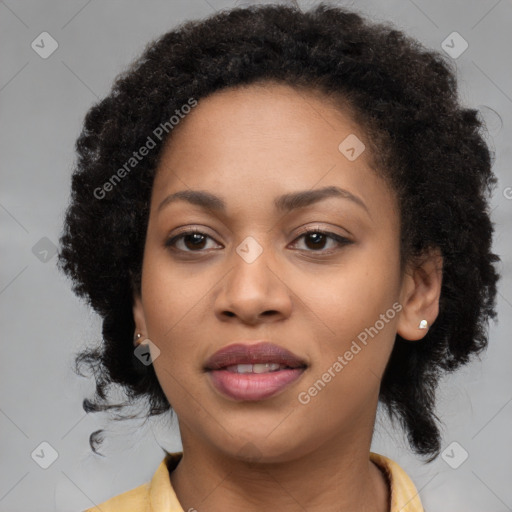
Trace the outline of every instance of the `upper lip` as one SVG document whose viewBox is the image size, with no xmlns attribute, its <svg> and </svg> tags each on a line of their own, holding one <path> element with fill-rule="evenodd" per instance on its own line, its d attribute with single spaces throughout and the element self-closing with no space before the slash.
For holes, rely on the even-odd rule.
<svg viewBox="0 0 512 512">
<path fill-rule="evenodd" d="M 305 361 L 291 352 L 281 347 L 269 342 L 264 341 L 259 343 L 248 344 L 241 342 L 228 345 L 217 351 L 205 362 L 205 370 L 217 370 L 228 366 L 242 364 L 275 363 L 284 365 L 293 368 L 307 367 L 307 365 Z"/>
</svg>

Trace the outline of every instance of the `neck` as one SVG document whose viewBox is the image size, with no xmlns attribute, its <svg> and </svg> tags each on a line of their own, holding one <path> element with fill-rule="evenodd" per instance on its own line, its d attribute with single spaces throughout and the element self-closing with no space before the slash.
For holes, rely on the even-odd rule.
<svg viewBox="0 0 512 512">
<path fill-rule="evenodd" d="M 362 447 L 360 435 L 353 444 L 346 438 L 336 444 L 331 440 L 309 453 L 280 462 L 265 462 L 263 458 L 255 462 L 235 458 L 206 445 L 202 445 L 195 440 L 187 442 L 191 437 L 182 431 L 183 457 L 177 467 L 171 474 L 171 483 L 184 510 L 206 510 L 213 512 L 228 510 L 243 510 L 250 512 L 266 509 L 289 512 L 301 509 L 311 512 L 358 511 L 389 512 L 389 491 L 387 481 L 376 465 L 369 460 L 369 442 Z"/>
</svg>

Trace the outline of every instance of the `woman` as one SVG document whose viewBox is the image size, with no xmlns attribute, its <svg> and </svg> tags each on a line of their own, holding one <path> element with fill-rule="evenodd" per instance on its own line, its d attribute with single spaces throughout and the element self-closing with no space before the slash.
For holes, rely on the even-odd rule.
<svg viewBox="0 0 512 512">
<path fill-rule="evenodd" d="M 432 462 L 442 449 L 435 413 L 435 390 L 440 376 L 461 366 L 487 346 L 486 321 L 494 316 L 498 257 L 491 252 L 493 227 L 487 212 L 487 194 L 496 180 L 476 112 L 458 104 L 455 75 L 443 58 L 388 25 L 373 24 L 349 10 L 321 5 L 309 12 L 269 5 L 224 11 L 205 20 L 186 23 L 150 44 L 137 62 L 117 79 L 109 96 L 90 109 L 77 145 L 78 157 L 59 255 L 60 267 L 74 280 L 74 288 L 103 318 L 103 347 L 81 353 L 76 363 L 89 362 L 96 370 L 97 402 L 83 401 L 86 412 L 119 408 L 124 404 L 109 404 L 105 392 L 111 383 L 123 385 L 130 399 L 148 400 L 148 416 L 176 412 L 184 451 L 166 454 L 150 482 L 114 497 L 89 511 L 357 510 L 417 512 L 423 510 L 416 486 L 393 459 L 369 451 L 379 399 L 404 427 L 413 450 Z"/>
</svg>

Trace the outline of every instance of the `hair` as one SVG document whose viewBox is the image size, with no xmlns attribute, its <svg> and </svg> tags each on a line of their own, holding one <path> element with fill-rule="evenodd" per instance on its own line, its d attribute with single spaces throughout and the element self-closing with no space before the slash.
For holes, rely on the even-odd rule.
<svg viewBox="0 0 512 512">
<path fill-rule="evenodd" d="M 79 353 L 75 360 L 76 372 L 84 362 L 94 370 L 96 385 L 94 400 L 83 399 L 85 412 L 120 409 L 143 398 L 148 404 L 147 418 L 172 410 L 151 364 L 146 366 L 134 355 L 133 293 L 140 294 L 142 261 L 152 185 L 162 148 L 173 132 L 167 128 L 165 137 L 155 137 L 155 129 L 165 123 L 192 98 L 199 100 L 219 90 L 258 84 L 284 84 L 301 90 L 320 91 L 324 97 L 348 105 L 354 118 L 365 131 L 376 171 L 390 184 L 397 197 L 401 230 L 400 261 L 418 264 L 427 249 L 438 248 L 443 256 L 442 283 L 438 317 L 420 342 L 410 343 L 398 336 L 382 379 L 379 398 L 392 420 L 398 419 L 414 452 L 433 460 L 439 455 L 441 438 L 435 412 L 435 395 L 439 377 L 463 365 L 487 347 L 487 320 L 496 317 L 495 304 L 499 274 L 493 264 L 501 259 L 491 252 L 493 228 L 487 201 L 497 181 L 491 169 L 493 159 L 480 130 L 484 127 L 476 109 L 462 107 L 458 100 L 454 64 L 440 53 L 429 49 L 387 23 L 371 23 L 359 13 L 321 3 L 307 12 L 288 5 L 260 5 L 221 11 L 203 20 L 187 21 L 147 45 L 141 55 L 115 79 L 110 94 L 89 109 L 76 145 L 77 159 L 72 177 L 71 195 L 60 240 L 58 267 L 73 280 L 73 291 L 85 300 L 102 318 L 102 343 Z M 103 187 L 132 158 L 135 151 L 147 143 L 150 137 L 156 146 L 111 187 Z M 130 401 L 110 405 L 106 391 L 114 384 L 121 386 Z M 97 439 L 98 431 L 90 436 L 91 448 Z M 112 189 L 99 198 L 96 191 Z"/>
</svg>

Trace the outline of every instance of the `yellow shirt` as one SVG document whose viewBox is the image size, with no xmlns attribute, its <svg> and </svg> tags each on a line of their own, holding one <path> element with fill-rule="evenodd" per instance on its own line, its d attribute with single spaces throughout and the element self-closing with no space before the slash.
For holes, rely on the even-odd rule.
<svg viewBox="0 0 512 512">
<path fill-rule="evenodd" d="M 141 485 L 133 489 L 113 497 L 101 504 L 82 512 L 184 512 L 172 487 L 169 474 L 177 465 L 181 458 L 183 452 L 175 452 L 166 455 L 155 472 L 150 482 Z M 403 469 L 395 462 L 385 456 L 370 452 L 370 459 L 383 470 L 388 479 L 391 492 L 391 505 L 390 512 L 424 512 L 415 486 Z"/>
</svg>

